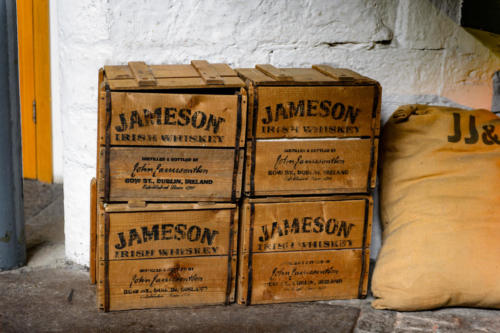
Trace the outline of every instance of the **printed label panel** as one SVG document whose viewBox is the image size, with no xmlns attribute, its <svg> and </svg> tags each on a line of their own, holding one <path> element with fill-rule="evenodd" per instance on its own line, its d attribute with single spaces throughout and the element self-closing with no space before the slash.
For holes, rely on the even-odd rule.
<svg viewBox="0 0 500 333">
<path fill-rule="evenodd" d="M 305 252 L 269 253 L 254 254 L 252 260 L 252 275 L 251 304 L 273 303 L 297 301 L 358 298 L 362 264 L 362 249 L 355 250 L 341 250 Z"/>
<path fill-rule="evenodd" d="M 255 189 L 254 195 L 301 194 L 329 193 L 368 192 L 368 178 L 370 170 L 372 144 L 370 139 L 349 140 L 351 139 L 311 140 L 283 140 L 257 141 L 256 145 L 254 183 Z M 247 192 L 251 184 L 247 184 Z"/>
<path fill-rule="evenodd" d="M 238 129 L 238 97 L 234 95 L 204 95 L 113 92 L 111 96 L 111 123 L 109 128 L 111 145 L 180 146 L 234 147 Z M 105 127 L 105 115 L 101 114 L 101 127 Z M 101 136 L 101 145 L 105 139 Z"/>
<path fill-rule="evenodd" d="M 348 248 L 362 248 L 366 206 L 366 200 L 350 200 L 348 201 L 328 201 L 255 204 L 253 224 L 254 225 L 252 252 L 264 252 L 301 251 Z"/>
<path fill-rule="evenodd" d="M 284 138 L 329 137 L 357 137 L 373 135 L 373 112 L 376 86 L 321 86 L 309 87 L 301 86 L 299 87 L 258 87 L 258 109 L 256 127 L 256 138 Z"/>
<path fill-rule="evenodd" d="M 171 306 L 182 306 L 212 304 L 220 304 L 226 301 L 228 282 L 228 257 L 220 257 L 187 258 L 177 259 L 158 259 L 113 261 L 109 261 L 109 311 L 117 310 L 151 308 L 157 308 Z"/>
<path fill-rule="evenodd" d="M 138 199 L 146 201 L 187 201 L 199 200 L 210 201 L 229 201 L 234 196 L 239 197 L 241 184 L 238 180 L 241 176 L 240 166 L 235 171 L 235 151 L 230 149 L 165 148 L 138 148 L 112 147 L 110 151 L 110 193 L 109 197 L 110 201 L 127 201 L 131 199 Z"/>
<path fill-rule="evenodd" d="M 205 210 L 188 210 L 174 211 L 109 213 L 109 247 L 108 260 L 129 260 L 147 258 L 164 258 L 196 256 L 227 255 L 229 250 L 230 234 L 231 225 L 233 224 L 233 236 L 237 233 L 237 227 L 230 220 L 234 218 L 235 210 L 225 209 L 218 210 L 214 209 Z M 236 251 L 234 243 L 231 250 Z"/>
</svg>

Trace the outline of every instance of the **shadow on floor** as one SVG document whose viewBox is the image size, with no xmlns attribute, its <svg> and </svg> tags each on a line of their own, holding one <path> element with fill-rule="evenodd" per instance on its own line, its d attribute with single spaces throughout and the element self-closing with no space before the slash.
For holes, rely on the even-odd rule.
<svg viewBox="0 0 500 333">
<path fill-rule="evenodd" d="M 27 252 L 27 267 L 55 266 L 64 262 L 64 219 L 63 196 L 63 188 L 62 184 L 48 184 L 33 180 L 24 179 L 24 201 L 25 229 Z"/>
</svg>

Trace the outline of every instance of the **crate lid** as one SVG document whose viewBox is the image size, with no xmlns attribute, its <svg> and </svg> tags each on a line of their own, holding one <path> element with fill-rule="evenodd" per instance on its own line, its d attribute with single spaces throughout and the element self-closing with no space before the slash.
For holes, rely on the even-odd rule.
<svg viewBox="0 0 500 333">
<path fill-rule="evenodd" d="M 210 88 L 236 88 L 244 86 L 244 82 L 238 77 L 237 73 L 226 64 L 210 64 L 206 61 L 200 60 L 192 61 L 190 65 L 148 65 L 143 62 L 129 62 L 128 65 L 114 66 L 104 66 L 105 77 L 111 90 L 146 90 L 169 89 Z"/>
<path fill-rule="evenodd" d="M 341 68 L 336 68 L 326 65 L 314 65 L 310 68 L 278 68 L 268 64 L 263 65 L 256 65 L 255 68 L 241 68 L 235 69 L 242 78 L 250 80 L 256 85 L 267 85 L 271 86 L 276 85 L 336 85 L 340 84 L 351 85 L 357 85 L 376 84 L 376 81 L 361 75 L 349 69 Z"/>
</svg>

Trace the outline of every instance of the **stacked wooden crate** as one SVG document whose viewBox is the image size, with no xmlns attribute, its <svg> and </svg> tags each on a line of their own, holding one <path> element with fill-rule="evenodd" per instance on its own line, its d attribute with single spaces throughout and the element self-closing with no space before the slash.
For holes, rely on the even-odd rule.
<svg viewBox="0 0 500 333">
<path fill-rule="evenodd" d="M 224 64 L 209 64 L 204 61 L 194 61 L 189 65 L 148 66 L 141 62 L 133 62 L 125 66 L 105 66 L 99 76 L 97 173 L 93 188 L 91 247 L 91 276 L 98 284 L 98 307 L 104 311 L 143 308 L 228 303 L 234 301 L 236 274 L 238 222 L 238 200 L 241 195 L 246 119 L 246 95 L 243 82 L 231 68 Z"/>
<path fill-rule="evenodd" d="M 238 303 L 251 304 L 363 297 L 367 292 L 372 205 L 371 193 L 375 185 L 380 107 L 380 84 L 349 70 L 320 65 L 309 68 L 295 68 L 279 69 L 269 65 L 257 65 L 255 69 L 237 69 L 238 73 L 246 82 L 249 97 L 246 160 L 244 188 L 245 197 L 241 209 L 239 257 Z"/>
</svg>

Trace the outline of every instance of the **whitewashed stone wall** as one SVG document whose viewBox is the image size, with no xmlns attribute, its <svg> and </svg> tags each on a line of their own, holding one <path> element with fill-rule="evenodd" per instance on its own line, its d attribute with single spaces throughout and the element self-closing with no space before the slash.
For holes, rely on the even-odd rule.
<svg viewBox="0 0 500 333">
<path fill-rule="evenodd" d="M 57 103 L 53 112 L 60 112 L 63 143 L 66 251 L 67 258 L 81 264 L 87 264 L 89 256 L 89 180 L 95 173 L 97 101 L 97 70 L 105 64 L 124 64 L 128 61 L 143 60 L 150 64 L 173 63 L 187 63 L 193 59 L 205 59 L 211 62 L 225 62 L 235 67 L 252 67 L 259 62 L 285 67 L 308 67 L 312 64 L 324 64 L 351 68 L 380 82 L 383 88 L 382 107 L 384 121 L 398 105 L 409 103 L 459 104 L 468 106 L 489 108 L 491 101 L 491 75 L 500 65 L 500 60 L 458 25 L 461 0 L 346 0 L 262 1 L 186 0 L 182 1 L 150 0 L 81 0 L 77 1 L 53 0 L 52 5 L 53 61 L 58 67 L 53 78 L 53 89 Z M 378 251 L 380 233 L 375 224 L 373 258 Z"/>
</svg>

